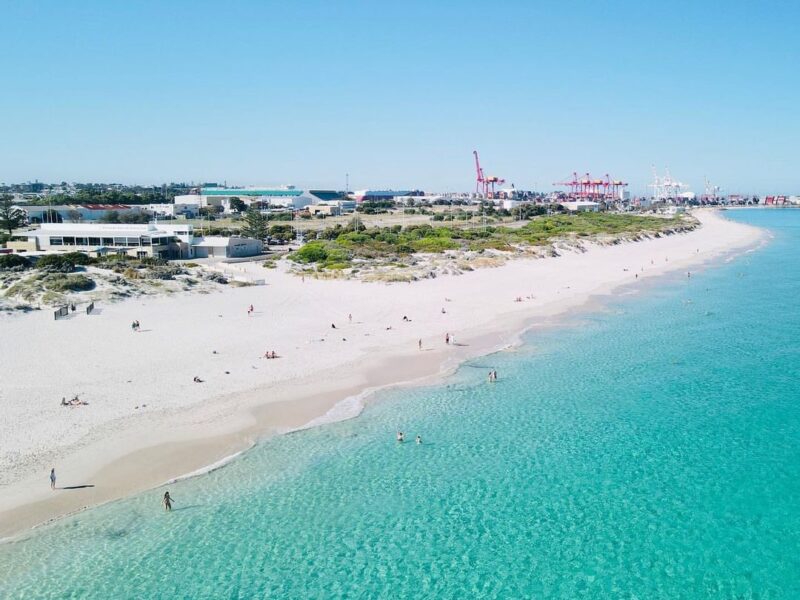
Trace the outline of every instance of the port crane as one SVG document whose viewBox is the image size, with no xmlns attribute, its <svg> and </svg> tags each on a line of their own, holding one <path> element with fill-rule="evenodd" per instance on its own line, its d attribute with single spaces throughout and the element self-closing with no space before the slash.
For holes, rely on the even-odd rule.
<svg viewBox="0 0 800 600">
<path fill-rule="evenodd" d="M 619 198 L 620 190 L 628 185 L 628 183 L 617 179 L 612 180 L 607 173 L 604 178 L 598 179 L 593 179 L 589 173 L 579 177 L 578 172 L 573 172 L 572 176 L 562 181 L 553 183 L 554 186 L 565 186 L 569 188 L 568 196 L 572 198 L 601 201 Z"/>
<path fill-rule="evenodd" d="M 480 195 L 484 198 L 493 198 L 495 193 L 495 185 L 499 186 L 505 183 L 505 179 L 495 176 L 485 176 L 479 160 L 479 156 L 477 150 L 474 150 L 473 153 L 475 162 L 476 174 L 476 194 Z"/>
</svg>

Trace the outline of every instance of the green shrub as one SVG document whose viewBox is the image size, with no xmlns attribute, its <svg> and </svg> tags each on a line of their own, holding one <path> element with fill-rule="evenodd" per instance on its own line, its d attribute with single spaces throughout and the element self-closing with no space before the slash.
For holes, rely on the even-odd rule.
<svg viewBox="0 0 800 600">
<path fill-rule="evenodd" d="M 318 241 L 314 241 L 306 244 L 292 254 L 292 259 L 298 262 L 306 264 L 326 261 L 329 255 L 324 243 Z"/>
<path fill-rule="evenodd" d="M 457 242 L 449 238 L 431 237 L 428 237 L 412 241 L 410 245 L 416 252 L 434 253 L 438 253 L 459 248 L 460 246 Z"/>
<path fill-rule="evenodd" d="M 75 263 L 71 257 L 67 254 L 51 254 L 42 256 L 38 259 L 35 265 L 37 269 L 45 270 L 53 272 L 69 273 L 75 270 Z"/>
<path fill-rule="evenodd" d="M 61 255 L 65 260 L 70 261 L 74 265 L 79 265 L 83 266 L 92 264 L 97 261 L 92 258 L 86 254 L 81 252 L 71 252 Z"/>
<path fill-rule="evenodd" d="M 55 292 L 73 292 L 88 291 L 94 289 L 96 283 L 91 279 L 83 274 L 73 275 L 67 275 L 60 273 L 55 273 L 47 275 L 42 281 L 45 289 Z"/>
<path fill-rule="evenodd" d="M 0 256 L 0 270 L 11 270 L 18 271 L 25 270 L 31 267 L 31 262 L 26 258 L 18 254 L 4 254 Z"/>
</svg>

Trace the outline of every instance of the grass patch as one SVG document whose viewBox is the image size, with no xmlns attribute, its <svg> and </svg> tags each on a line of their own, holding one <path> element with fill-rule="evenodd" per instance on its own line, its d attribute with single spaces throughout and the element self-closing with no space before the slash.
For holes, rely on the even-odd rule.
<svg viewBox="0 0 800 600">
<path fill-rule="evenodd" d="M 42 279 L 42 283 L 46 290 L 53 292 L 79 292 L 91 290 L 95 288 L 95 282 L 87 276 L 79 274 L 77 275 L 69 275 L 58 273 L 48 275 Z"/>
</svg>

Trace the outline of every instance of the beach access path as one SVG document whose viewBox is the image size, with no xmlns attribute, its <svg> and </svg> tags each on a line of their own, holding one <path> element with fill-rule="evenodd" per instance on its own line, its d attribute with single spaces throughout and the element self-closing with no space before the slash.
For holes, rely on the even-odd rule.
<svg viewBox="0 0 800 600">
<path fill-rule="evenodd" d="M 593 298 L 622 287 L 633 293 L 666 272 L 686 272 L 723 256 L 756 246 L 766 237 L 762 230 L 724 219 L 714 210 L 695 211 L 702 226 L 692 232 L 609 246 L 591 245 L 587 252 L 567 252 L 555 258 L 511 260 L 503 266 L 410 283 L 372 283 L 304 278 L 254 265 L 267 285 L 226 289 L 221 292 L 132 299 L 54 322 L 50 310 L 0 318 L 0 538 L 18 534 L 50 519 L 160 485 L 172 478 L 201 469 L 243 450 L 262 437 L 358 413 L 365 390 L 440 375 L 465 359 L 508 346 L 530 324 L 572 315 Z M 61 406 L 61 399 L 79 395 L 88 405 Z M 51 492 L 48 477 L 52 466 L 58 473 L 57 489 Z M 455 335 L 456 344 L 445 344 L 445 334 Z M 277 353 L 276 359 L 263 358 L 267 351 Z M 138 332 L 131 329 L 133 320 L 141 323 Z"/>
</svg>

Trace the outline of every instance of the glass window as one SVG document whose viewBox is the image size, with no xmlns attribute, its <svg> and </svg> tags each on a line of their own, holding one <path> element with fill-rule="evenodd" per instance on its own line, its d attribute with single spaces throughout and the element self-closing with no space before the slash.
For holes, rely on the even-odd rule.
<svg viewBox="0 0 800 600">
<path fill-rule="evenodd" d="M 88 239 L 85 237 L 76 237 L 75 240 L 76 245 L 80 245 L 83 246 L 88 245 Z"/>
<path fill-rule="evenodd" d="M 149 246 L 151 245 L 151 241 L 150 238 L 146 237 L 142 237 L 141 240 L 141 245 L 144 246 Z"/>
<path fill-rule="evenodd" d="M 73 237 L 66 236 L 64 237 L 63 238 L 63 244 L 66 245 L 75 245 L 75 238 Z"/>
<path fill-rule="evenodd" d="M 107 246 L 113 246 L 114 242 L 113 238 L 107 237 L 103 237 L 102 240 L 102 245 Z"/>
<path fill-rule="evenodd" d="M 63 239 L 60 237 L 50 237 L 49 239 L 50 245 L 56 246 L 57 245 L 63 245 Z"/>
<path fill-rule="evenodd" d="M 90 237 L 88 238 L 89 242 L 89 245 L 93 246 L 97 246 L 101 245 L 101 238 L 95 237 Z"/>
<path fill-rule="evenodd" d="M 114 240 L 114 246 L 123 247 L 127 246 L 127 238 L 121 237 L 115 237 Z"/>
<path fill-rule="evenodd" d="M 138 246 L 140 245 L 139 240 L 140 238 L 136 237 L 138 238 L 127 238 L 127 242 L 129 246 Z"/>
</svg>

